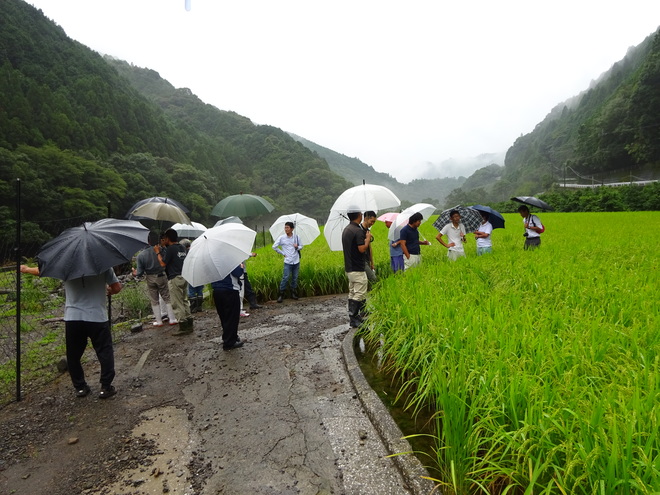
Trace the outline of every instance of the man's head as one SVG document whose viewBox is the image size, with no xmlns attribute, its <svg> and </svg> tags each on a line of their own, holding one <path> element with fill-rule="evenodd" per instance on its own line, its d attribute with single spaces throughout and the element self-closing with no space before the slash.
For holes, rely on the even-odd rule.
<svg viewBox="0 0 660 495">
<path fill-rule="evenodd" d="M 529 214 L 529 208 L 525 205 L 521 205 L 518 209 L 518 211 L 523 218 L 527 218 L 527 217 Z"/>
<path fill-rule="evenodd" d="M 173 229 L 167 229 L 163 234 L 161 238 L 164 241 L 165 245 L 170 245 L 178 242 L 178 233 Z"/>
<path fill-rule="evenodd" d="M 353 222 L 360 223 L 362 219 L 362 214 L 363 213 L 359 212 L 352 211 L 347 213 L 347 218 L 348 216 L 349 221 Z"/>
<path fill-rule="evenodd" d="M 180 244 L 186 248 L 186 250 L 190 249 L 191 243 L 191 242 L 189 239 L 185 238 L 179 241 Z"/>
<path fill-rule="evenodd" d="M 490 216 L 491 215 L 487 212 L 483 211 L 479 211 L 480 214 L 484 223 L 488 221 Z"/>
<path fill-rule="evenodd" d="M 452 223 L 452 224 L 456 225 L 460 222 L 461 216 L 458 210 L 451 210 L 449 216 Z"/>
<path fill-rule="evenodd" d="M 291 236 L 295 227 L 295 225 L 294 223 L 289 221 L 290 222 L 286 222 L 284 228 L 285 233 L 287 236 Z"/>
<path fill-rule="evenodd" d="M 373 211 L 366 211 L 364 213 L 362 222 L 367 228 L 371 228 L 375 223 L 377 218 L 375 212 Z"/>
<path fill-rule="evenodd" d="M 159 234 L 156 232 L 151 231 L 148 235 L 148 242 L 150 246 L 155 246 L 155 245 L 159 244 L 160 238 Z"/>
<path fill-rule="evenodd" d="M 423 219 L 423 215 L 421 213 L 417 212 L 410 216 L 409 219 L 408 224 L 413 228 L 417 228 L 420 226 Z"/>
</svg>

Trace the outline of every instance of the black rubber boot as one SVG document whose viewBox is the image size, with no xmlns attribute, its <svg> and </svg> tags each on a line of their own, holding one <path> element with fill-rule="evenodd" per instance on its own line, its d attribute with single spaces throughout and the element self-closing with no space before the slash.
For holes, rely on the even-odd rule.
<svg viewBox="0 0 660 495">
<path fill-rule="evenodd" d="M 280 291 L 279 294 L 277 301 L 278 303 L 282 303 L 284 298 L 284 292 Z"/>
<path fill-rule="evenodd" d="M 296 289 L 291 289 L 291 295 L 292 299 L 296 300 L 300 299 L 299 298 L 297 294 Z"/>
<path fill-rule="evenodd" d="M 257 309 L 262 308 L 262 306 L 258 304 L 256 297 L 253 292 L 248 298 L 247 296 L 248 301 L 250 305 L 250 309 Z"/>
<path fill-rule="evenodd" d="M 358 328 L 362 322 L 359 316 L 359 306 L 360 302 L 358 301 L 349 299 L 348 304 L 349 324 L 351 328 Z"/>
</svg>

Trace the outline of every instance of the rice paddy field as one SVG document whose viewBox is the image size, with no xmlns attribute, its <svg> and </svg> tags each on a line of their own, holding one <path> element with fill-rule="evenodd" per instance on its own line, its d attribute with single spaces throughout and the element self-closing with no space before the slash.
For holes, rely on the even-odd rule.
<svg viewBox="0 0 660 495">
<path fill-rule="evenodd" d="M 381 349 L 384 367 L 401 381 L 401 389 L 411 393 L 407 406 L 412 415 L 428 405 L 434 412 L 435 457 L 427 463 L 438 469 L 442 493 L 459 494 L 487 493 L 536 494 L 647 494 L 660 492 L 660 440 L 658 430 L 660 399 L 660 285 L 657 229 L 660 225 L 660 212 L 584 213 L 538 213 L 546 227 L 540 250 L 523 251 L 522 220 L 518 214 L 505 215 L 508 228 L 493 231 L 494 254 L 477 257 L 473 235 L 468 235 L 467 258 L 451 263 L 446 258 L 446 250 L 438 243 L 422 248 L 423 265 L 404 273 L 382 279 L 370 293 L 369 304 L 372 312 L 362 336 Z M 429 221 L 419 229 L 425 237 L 432 240 L 436 233 Z"/>
</svg>

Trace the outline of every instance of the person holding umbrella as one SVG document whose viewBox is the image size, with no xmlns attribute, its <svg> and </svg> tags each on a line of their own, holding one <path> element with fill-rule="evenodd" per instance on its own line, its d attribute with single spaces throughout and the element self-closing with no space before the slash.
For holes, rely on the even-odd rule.
<svg viewBox="0 0 660 495">
<path fill-rule="evenodd" d="M 465 257 L 465 253 L 463 245 L 466 241 L 466 231 L 465 227 L 461 221 L 461 213 L 457 210 L 452 210 L 449 215 L 451 222 L 447 224 L 441 229 L 436 238 L 442 245 L 448 249 L 448 258 L 452 261 L 454 261 L 461 257 Z M 448 243 L 446 243 L 441 239 L 445 234 L 448 239 Z"/>
<path fill-rule="evenodd" d="M 159 244 L 159 238 L 158 234 L 150 231 L 148 239 L 150 246 L 141 251 L 137 256 L 136 260 L 137 268 L 133 268 L 133 275 L 138 278 L 145 276 L 150 301 L 155 320 L 153 325 L 157 327 L 163 327 L 163 322 L 162 309 L 166 310 L 170 326 L 177 323 L 170 300 L 170 296 L 167 278 L 165 271 L 160 264 L 154 247 Z M 161 309 L 159 300 L 159 295 L 166 307 Z"/>
<path fill-rule="evenodd" d="M 244 344 L 238 336 L 238 329 L 240 317 L 240 307 L 241 303 L 240 298 L 241 278 L 244 274 L 243 264 L 240 264 L 231 271 L 227 276 L 220 280 L 211 283 L 213 291 L 213 298 L 216 309 L 221 322 L 223 343 L 223 350 L 228 351 L 242 347 Z"/>
<path fill-rule="evenodd" d="M 179 324 L 179 330 L 173 334 L 177 336 L 193 333 L 193 321 L 188 300 L 188 283 L 182 276 L 183 264 L 187 254 L 185 247 L 178 242 L 178 235 L 176 231 L 172 229 L 166 230 L 161 239 L 166 248 L 163 255 L 160 245 L 154 247 L 160 264 L 166 270 L 169 287 L 170 298 L 174 312 Z"/>
<path fill-rule="evenodd" d="M 377 277 L 375 271 L 375 267 L 373 259 L 373 252 L 370 244 L 369 249 L 365 253 L 365 272 L 369 281 L 373 283 L 377 281 Z M 361 226 L 365 233 L 370 232 L 371 227 L 375 224 L 377 217 L 376 213 L 370 210 L 365 212 L 364 211 L 363 219 Z"/>
<path fill-rule="evenodd" d="M 348 303 L 349 323 L 352 328 L 358 328 L 362 322 L 361 314 L 365 305 L 365 301 L 368 288 L 368 279 L 365 270 L 365 254 L 368 250 L 373 239 L 371 232 L 363 230 L 360 224 L 362 220 L 362 213 L 350 207 L 347 213 L 349 223 L 344 229 L 342 235 L 342 242 L 344 257 L 345 270 L 348 280 Z"/>
<path fill-rule="evenodd" d="M 301 258 L 300 251 L 303 247 L 301 242 L 297 235 L 294 235 L 295 224 L 289 221 L 285 223 L 285 234 L 281 235 L 272 245 L 272 249 L 284 257 L 284 262 L 283 275 L 279 287 L 278 303 L 282 303 L 289 280 L 290 278 L 291 297 L 295 300 L 299 299 L 296 291 Z"/>
<path fill-rule="evenodd" d="M 486 253 L 492 253 L 492 244 L 491 235 L 493 227 L 489 220 L 490 214 L 484 211 L 479 211 L 482 218 L 482 225 L 474 233 L 476 239 L 477 255 L 480 256 Z"/>
<path fill-rule="evenodd" d="M 98 398 L 105 399 L 113 396 L 117 393 L 112 383 L 115 377 L 114 354 L 112 335 L 106 305 L 106 296 L 117 294 L 122 290 L 122 286 L 111 267 L 100 274 L 80 277 L 64 281 L 65 297 L 65 309 L 64 313 L 66 354 L 68 370 L 75 390 L 75 395 L 80 398 L 90 395 L 91 390 L 86 381 L 81 359 L 87 346 L 87 340 L 91 340 L 101 368 L 100 377 L 101 390 Z M 40 268 L 21 265 L 19 270 L 23 273 L 40 276 Z"/>
<path fill-rule="evenodd" d="M 544 232 L 545 229 L 538 216 L 531 214 L 527 205 L 522 205 L 517 209 L 523 219 L 525 231 L 523 235 L 525 237 L 524 250 L 535 249 L 541 245 L 541 239 L 540 234 Z"/>
</svg>

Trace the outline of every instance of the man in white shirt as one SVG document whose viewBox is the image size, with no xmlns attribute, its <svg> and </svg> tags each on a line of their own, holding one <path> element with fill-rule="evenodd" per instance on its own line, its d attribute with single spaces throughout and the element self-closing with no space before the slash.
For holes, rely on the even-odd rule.
<svg viewBox="0 0 660 495">
<path fill-rule="evenodd" d="M 464 226 L 460 221 L 460 213 L 456 210 L 452 210 L 450 213 L 450 218 L 451 222 L 444 226 L 435 238 L 445 247 L 448 248 L 448 258 L 452 261 L 454 261 L 461 257 L 465 257 L 465 253 L 463 245 L 466 241 L 465 236 L 466 234 L 466 230 Z M 448 241 L 446 244 L 442 239 L 443 235 L 447 235 Z"/>
<path fill-rule="evenodd" d="M 290 278 L 291 297 L 297 301 L 298 297 L 296 290 L 300 263 L 300 251 L 303 247 L 298 236 L 294 234 L 294 222 L 286 222 L 284 227 L 285 233 L 278 238 L 274 243 L 272 247 L 276 252 L 284 256 L 284 263 L 283 276 L 279 286 L 279 293 L 277 303 L 282 303 L 286 289 Z"/>
</svg>

